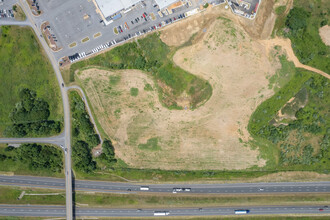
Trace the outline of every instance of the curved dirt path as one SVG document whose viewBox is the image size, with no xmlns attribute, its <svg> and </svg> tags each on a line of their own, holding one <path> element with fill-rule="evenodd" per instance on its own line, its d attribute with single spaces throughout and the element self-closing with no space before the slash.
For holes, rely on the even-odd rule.
<svg viewBox="0 0 330 220">
<path fill-rule="evenodd" d="M 285 49 L 287 56 L 288 60 L 292 61 L 295 65 L 295 66 L 299 68 L 303 68 L 310 71 L 314 72 L 323 76 L 329 79 L 330 79 L 330 75 L 318 69 L 302 64 L 295 55 L 291 46 L 291 40 L 289 39 L 277 38 L 273 38 L 275 39 L 263 40 L 258 41 L 263 45 L 264 45 L 267 53 L 276 45 L 278 45 Z"/>
</svg>

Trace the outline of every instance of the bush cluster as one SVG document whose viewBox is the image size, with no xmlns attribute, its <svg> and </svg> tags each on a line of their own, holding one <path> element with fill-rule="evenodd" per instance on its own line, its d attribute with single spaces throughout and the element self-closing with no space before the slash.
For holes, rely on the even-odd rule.
<svg viewBox="0 0 330 220">
<path fill-rule="evenodd" d="M 50 113 L 49 106 L 47 102 L 42 99 L 38 98 L 35 91 L 25 88 L 20 91 L 19 95 L 20 101 L 16 103 L 15 107 L 9 116 L 13 124 L 7 127 L 5 131 L 6 136 L 16 137 L 33 136 L 43 136 L 60 133 L 61 129 L 61 125 L 62 126 L 60 122 L 56 122 L 52 120 L 48 120 Z"/>
</svg>

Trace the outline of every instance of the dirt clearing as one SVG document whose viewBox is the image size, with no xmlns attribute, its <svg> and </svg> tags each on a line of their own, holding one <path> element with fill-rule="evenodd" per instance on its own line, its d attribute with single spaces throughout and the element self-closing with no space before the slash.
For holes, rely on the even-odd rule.
<svg viewBox="0 0 330 220">
<path fill-rule="evenodd" d="M 328 46 L 330 46 L 330 26 L 328 25 L 326 25 L 324 26 L 319 29 L 319 33 L 323 42 Z"/>
</svg>

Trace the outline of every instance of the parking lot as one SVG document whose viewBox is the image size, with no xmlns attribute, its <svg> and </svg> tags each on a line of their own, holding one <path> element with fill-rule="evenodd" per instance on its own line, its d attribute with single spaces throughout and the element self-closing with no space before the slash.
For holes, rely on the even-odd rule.
<svg viewBox="0 0 330 220">
<path fill-rule="evenodd" d="M 57 48 L 62 48 L 53 54 L 59 60 L 63 57 L 69 57 L 71 62 L 73 62 L 117 44 L 134 37 L 142 35 L 151 31 L 157 30 L 185 18 L 204 9 L 201 6 L 208 2 L 215 5 L 224 3 L 225 0 L 183 0 L 182 6 L 174 8 L 170 13 L 161 13 L 155 1 L 156 0 L 145 0 L 138 3 L 129 10 L 125 12 L 121 12 L 121 16 L 107 25 L 104 24 L 100 14 L 96 12 L 97 8 L 91 0 L 44 0 L 39 2 L 38 7 L 42 12 L 40 16 L 35 16 L 35 25 L 39 27 L 48 20 L 50 29 L 51 35 L 56 43 Z M 244 0 L 251 5 L 244 10 L 253 11 L 259 0 Z M 244 5 L 238 5 L 236 0 L 228 0 L 227 1 L 232 3 L 232 7 L 247 7 Z"/>
<path fill-rule="evenodd" d="M 13 9 L 13 1 L 4 0 L 0 0 L 0 19 L 14 19 L 14 13 L 12 7 Z"/>
<path fill-rule="evenodd" d="M 166 15 L 164 13 L 161 18 L 158 12 L 158 7 L 154 7 L 156 1 L 152 0 L 147 0 L 142 4 L 138 4 L 127 13 L 122 13 L 122 17 L 114 21 L 110 24 L 106 26 L 102 23 L 100 23 L 100 16 L 92 27 L 87 27 L 87 32 L 78 37 L 74 34 L 70 34 L 73 36 L 67 41 L 65 41 L 64 49 L 58 52 L 55 57 L 60 58 L 69 55 L 76 60 L 78 60 L 93 53 L 103 50 L 113 45 L 129 39 L 158 29 L 170 24 L 171 23 L 179 21 L 185 17 L 184 13 L 199 7 L 199 1 L 191 1 L 191 7 L 187 4 L 181 7 L 174 9 L 174 13 Z M 88 36 L 91 40 L 83 44 L 80 40 Z M 101 36 L 94 39 L 93 35 L 98 32 L 101 32 Z M 76 46 L 70 48 L 68 45 L 76 41 Z M 58 38 L 62 41 L 63 36 Z M 56 25 L 52 28 L 56 29 Z M 70 36 L 67 32 L 66 35 Z M 89 5 L 91 8 L 93 5 Z"/>
<path fill-rule="evenodd" d="M 40 9 L 44 13 L 40 16 L 43 21 L 49 21 L 51 28 L 58 40 L 57 43 L 59 47 L 67 48 L 69 44 L 75 41 L 79 41 L 89 35 L 94 33 L 92 31 L 98 32 L 97 31 L 104 26 L 99 22 L 101 17 L 95 12 L 95 8 L 92 3 L 85 0 L 44 0 L 39 2 Z"/>
</svg>

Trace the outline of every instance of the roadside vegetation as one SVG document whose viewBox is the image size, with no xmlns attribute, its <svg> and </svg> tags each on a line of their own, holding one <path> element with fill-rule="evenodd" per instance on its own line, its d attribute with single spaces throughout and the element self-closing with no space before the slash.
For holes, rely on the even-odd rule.
<svg viewBox="0 0 330 220">
<path fill-rule="evenodd" d="M 49 114 L 48 119 L 44 118 L 41 120 L 53 121 L 57 123 L 61 123 L 63 122 L 61 101 L 60 94 L 56 78 L 50 63 L 42 53 L 40 46 L 37 41 L 34 34 L 30 28 L 25 28 L 13 26 L 1 26 L 0 43 L 0 77 L 1 81 L 0 94 L 0 136 L 4 135 L 4 131 L 7 127 L 14 126 L 10 114 L 20 106 L 14 106 L 21 102 L 20 93 L 23 89 L 29 89 L 35 91 L 37 100 L 43 100 L 43 103 L 47 103 Z M 48 135 L 47 132 L 43 133 L 40 129 L 38 132 L 31 132 L 25 131 L 26 135 L 31 136 L 39 136 Z M 37 121 L 28 121 L 33 119 L 32 114 L 31 117 L 24 122 L 26 123 L 35 122 Z M 53 130 L 52 134 L 58 131 Z"/>
<path fill-rule="evenodd" d="M 276 21 L 275 31 L 277 35 L 290 38 L 295 55 L 297 56 L 301 63 L 317 68 L 329 74 L 330 72 L 330 47 L 324 44 L 319 34 L 319 28 L 329 24 L 330 18 L 330 2 L 326 0 L 315 1 L 313 0 L 294 0 L 294 7 L 285 18 L 280 14 L 277 23 Z M 276 12 L 281 13 L 283 9 L 277 9 Z"/>
<path fill-rule="evenodd" d="M 26 20 L 26 16 L 21 7 L 19 7 L 21 6 L 17 4 L 13 6 L 14 16 L 16 20 L 20 21 L 24 21 Z"/>
<path fill-rule="evenodd" d="M 53 176 L 62 176 L 63 164 L 63 154 L 59 148 L 53 146 L 34 144 L 23 144 L 19 147 L 16 147 L 4 145 L 0 145 L 0 171 L 5 172 L 12 172 L 17 175 L 21 174 L 28 175 Z"/>
<path fill-rule="evenodd" d="M 44 189 L 24 188 L 5 186 L 0 186 L 0 195 L 1 193 L 0 202 L 2 204 L 29 204 L 50 205 L 65 205 L 65 192 L 62 190 Z M 25 195 L 20 199 L 18 199 L 21 194 L 24 190 L 25 191 Z M 30 194 L 41 194 L 39 195 L 28 195 Z M 48 194 L 55 194 L 53 195 L 46 195 Z M 57 194 L 59 195 L 54 195 Z"/>
<path fill-rule="evenodd" d="M 104 139 L 102 146 L 102 154 L 97 158 L 93 158 L 92 153 L 92 149 L 101 143 L 101 141 L 95 131 L 93 125 L 90 120 L 89 116 L 85 108 L 85 105 L 79 94 L 75 91 L 71 91 L 69 94 L 71 111 L 72 115 L 72 133 L 73 139 L 72 154 L 73 164 L 77 172 L 83 174 L 91 174 L 97 170 L 105 167 L 110 168 L 114 166 L 117 161 L 115 157 L 114 147 L 112 145 L 111 141 Z"/>
<path fill-rule="evenodd" d="M 211 86 L 207 81 L 193 75 L 174 65 L 172 61 L 171 55 L 175 49 L 169 47 L 159 39 L 158 34 L 153 34 L 138 40 L 138 43 L 134 42 L 124 44 L 115 48 L 110 51 L 93 58 L 72 64 L 70 70 L 70 80 L 74 82 L 74 77 L 75 71 L 93 67 L 103 68 L 112 70 L 121 69 L 137 69 L 145 71 L 153 77 L 158 86 L 159 96 L 162 103 L 167 107 L 171 109 L 182 109 L 185 107 L 192 109 L 196 108 L 208 100 L 213 92 Z M 178 106 L 177 99 L 184 94 L 189 95 L 190 106 Z M 132 92 L 133 97 L 137 92 Z"/>
<path fill-rule="evenodd" d="M 72 117 L 72 135 L 73 139 L 72 154 L 73 164 L 76 169 L 80 171 L 88 173 L 93 171 L 96 167 L 96 163 L 92 158 L 91 149 L 96 146 L 101 142 L 97 134 L 95 133 L 93 125 L 90 120 L 89 116 L 85 108 L 85 104 L 79 94 L 75 91 L 71 91 L 69 94 L 70 101 L 70 105 Z"/>
</svg>

